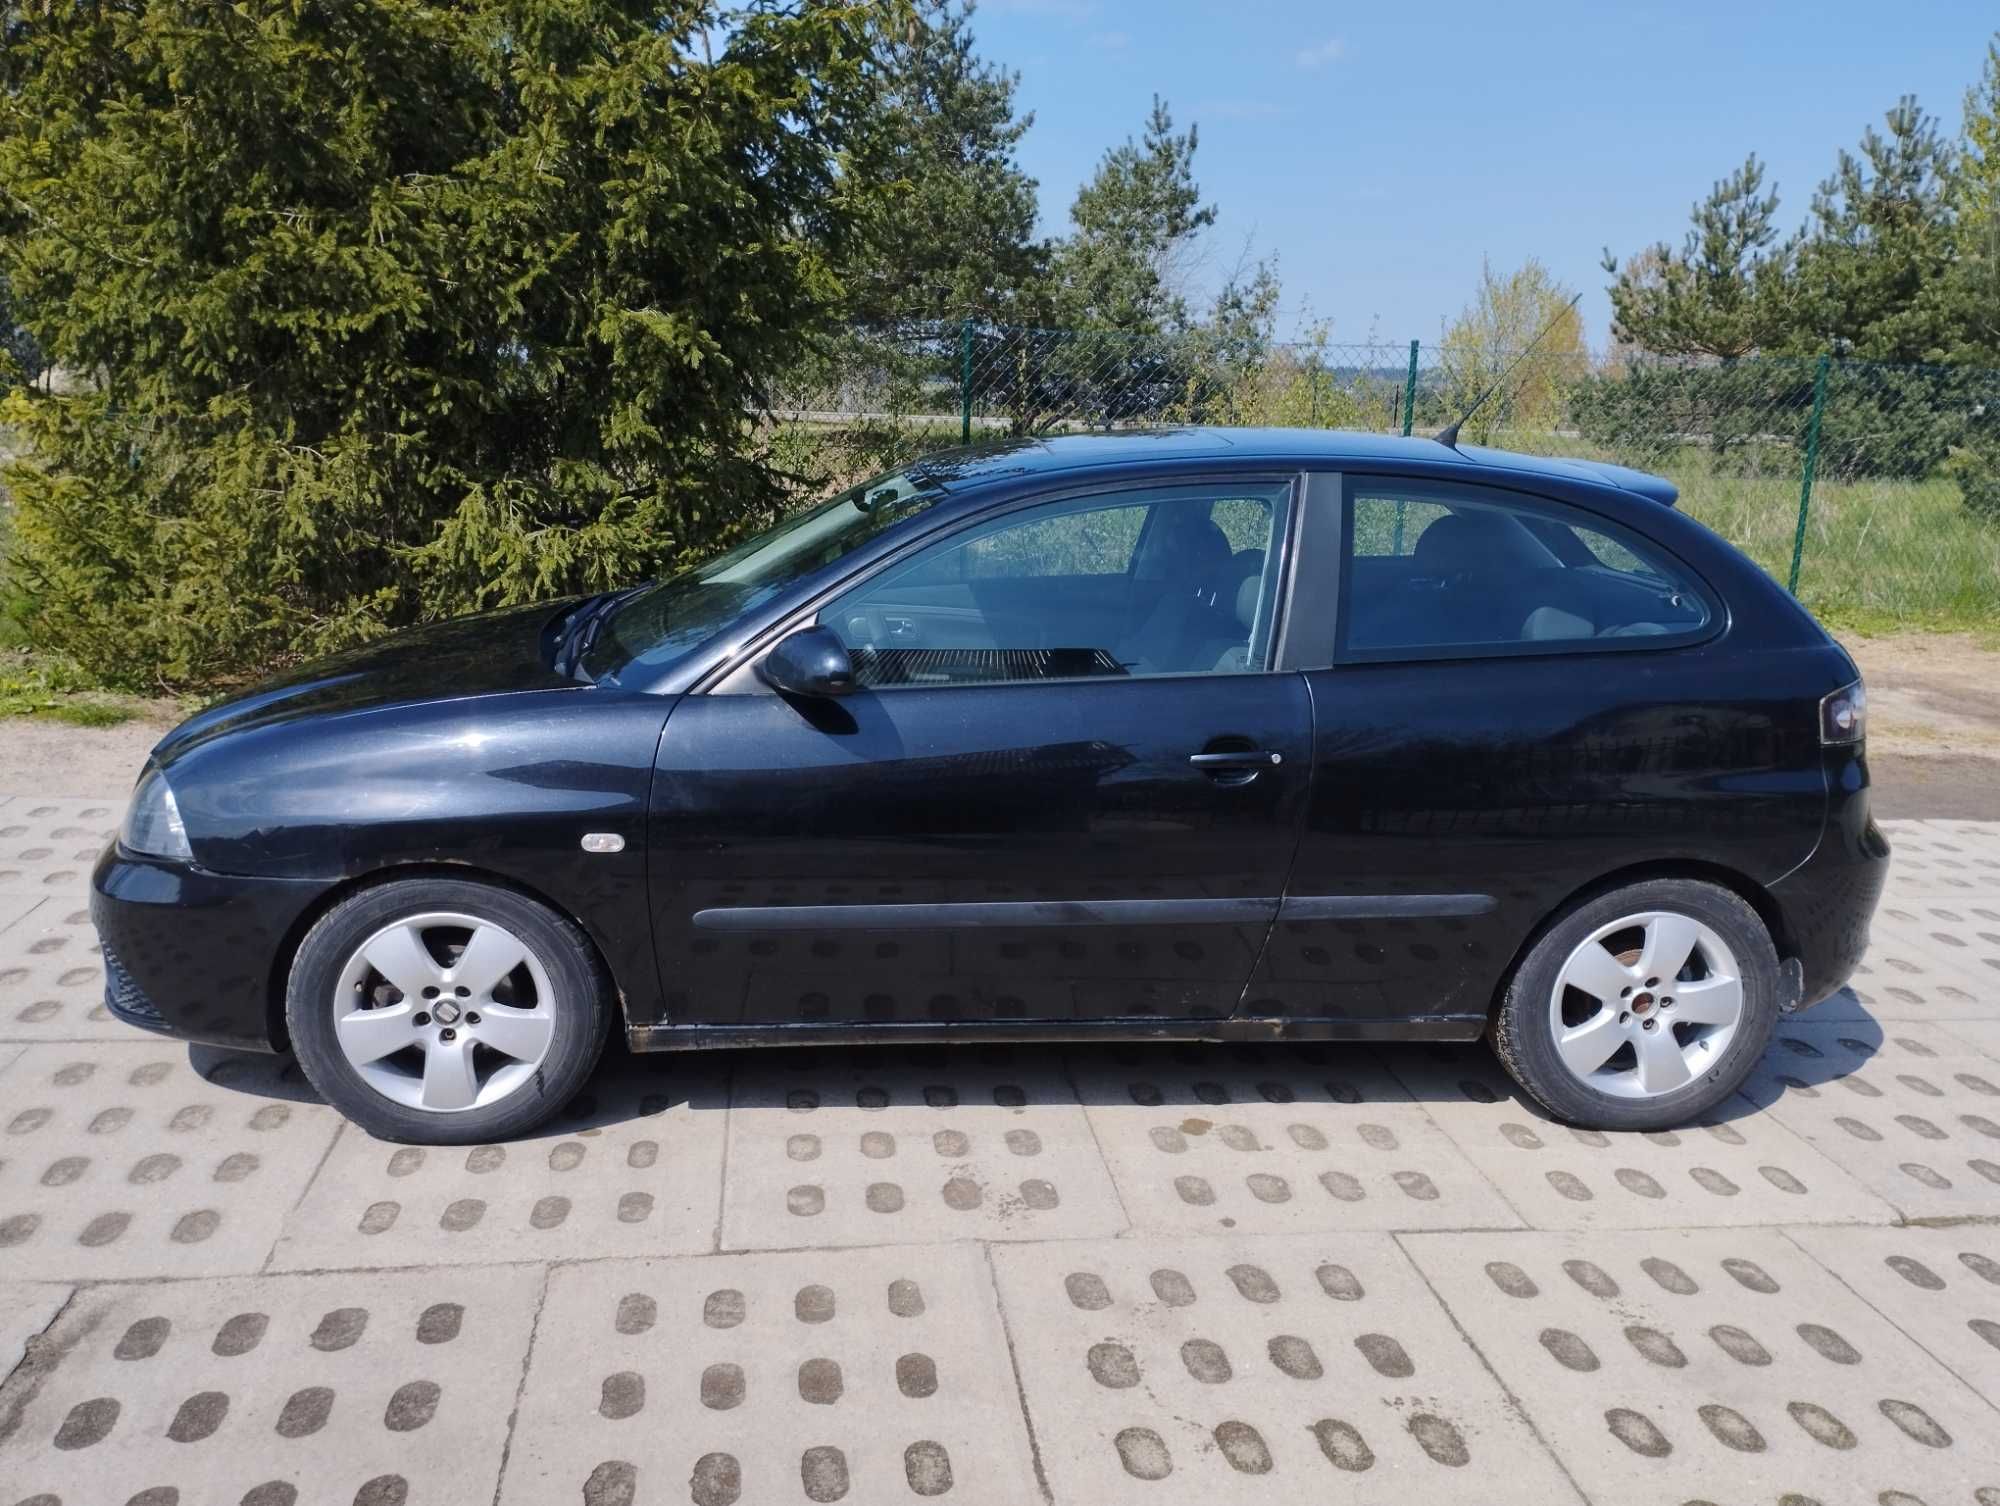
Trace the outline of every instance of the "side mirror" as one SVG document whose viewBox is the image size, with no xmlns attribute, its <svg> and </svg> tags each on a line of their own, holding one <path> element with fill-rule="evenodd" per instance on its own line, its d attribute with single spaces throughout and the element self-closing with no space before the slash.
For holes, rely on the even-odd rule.
<svg viewBox="0 0 2000 1506">
<path fill-rule="evenodd" d="M 846 647 L 831 629 L 818 625 L 801 628 L 786 636 L 771 648 L 757 667 L 760 677 L 774 689 L 784 694 L 810 698 L 847 696 L 855 687 L 853 665 Z"/>
</svg>

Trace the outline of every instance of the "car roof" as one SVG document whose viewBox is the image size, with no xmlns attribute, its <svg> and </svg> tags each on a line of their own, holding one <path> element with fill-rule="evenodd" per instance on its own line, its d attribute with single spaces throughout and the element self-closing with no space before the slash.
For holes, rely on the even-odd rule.
<svg viewBox="0 0 2000 1506">
<path fill-rule="evenodd" d="M 1091 432 L 997 441 L 932 455 L 913 467 L 947 489 L 1025 475 L 1049 475 L 1101 466 L 1141 464 L 1148 459 L 1274 461 L 1304 466 L 1417 468 L 1434 475 L 1439 466 L 1461 465 L 1468 473 L 1499 471 L 1612 486 L 1671 508 L 1678 490 L 1666 479 L 1605 461 L 1535 456 L 1475 445 L 1446 446 L 1431 438 L 1323 429 L 1185 427 Z"/>
</svg>

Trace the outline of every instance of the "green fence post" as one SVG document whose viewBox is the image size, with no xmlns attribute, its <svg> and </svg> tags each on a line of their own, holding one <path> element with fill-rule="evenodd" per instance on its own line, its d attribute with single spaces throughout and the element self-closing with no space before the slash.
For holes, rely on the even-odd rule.
<svg viewBox="0 0 2000 1506">
<path fill-rule="evenodd" d="M 968 317 L 962 321 L 960 337 L 961 377 L 961 443 L 967 445 L 971 442 L 972 405 L 973 343 L 974 324 L 972 318 Z"/>
<path fill-rule="evenodd" d="M 1830 367 L 1830 355 L 1821 355 L 1816 368 L 1813 400 L 1806 437 L 1799 510 L 1787 590 L 1796 597 L 1801 568 L 1802 555 L 1814 482 Z"/>
<path fill-rule="evenodd" d="M 1402 433 L 1406 437 L 1410 436 L 1413 428 L 1419 349 L 1419 341 L 1414 339 L 1410 343 L 1409 359 L 1404 398 L 1404 412 Z"/>
</svg>

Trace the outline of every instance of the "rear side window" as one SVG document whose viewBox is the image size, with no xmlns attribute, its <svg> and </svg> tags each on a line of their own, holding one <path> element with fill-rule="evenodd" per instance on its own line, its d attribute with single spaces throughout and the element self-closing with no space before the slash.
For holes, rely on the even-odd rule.
<svg viewBox="0 0 2000 1506">
<path fill-rule="evenodd" d="M 1692 572 L 1650 542 L 1601 519 L 1547 500 L 1480 488 L 1356 477 L 1349 479 L 1341 641 L 1342 657 L 1364 660 L 1667 646 L 1703 635 L 1714 611 Z"/>
</svg>

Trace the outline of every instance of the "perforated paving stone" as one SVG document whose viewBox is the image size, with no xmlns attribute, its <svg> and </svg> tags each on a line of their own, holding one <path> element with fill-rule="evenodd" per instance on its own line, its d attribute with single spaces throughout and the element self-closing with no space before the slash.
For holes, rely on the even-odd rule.
<svg viewBox="0 0 2000 1506">
<path fill-rule="evenodd" d="M 88 876 L 106 842 L 114 834 L 122 812 L 118 801 L 107 799 L 84 800 L 19 797 L 0 805 L 0 892 L 24 892 L 38 895 L 63 894 L 81 899 L 86 895 Z"/>
<path fill-rule="evenodd" d="M 1971 897 L 1991 893 L 2000 880 L 2000 822 L 1894 821 L 1882 823 L 1893 852 L 1884 898 L 1896 903 L 1913 896 Z"/>
<path fill-rule="evenodd" d="M 0 1039 L 33 1041 L 101 1039 L 129 1044 L 147 1037 L 113 1017 L 104 1004 L 104 975 L 100 948 L 83 898 L 65 893 L 38 901 L 26 916 L 0 933 Z M 0 907 L 15 897 L 0 895 Z"/>
<path fill-rule="evenodd" d="M 1898 1022 L 1886 1026 L 1810 1022 L 1809 1017 L 1784 1021 L 1768 1054 L 1746 1086 L 1744 1094 L 1909 1218 L 1985 1216 L 2000 1212 L 2000 1068 L 1938 1028 Z"/>
<path fill-rule="evenodd" d="M 447 1273 L 358 1273 L 86 1288 L 0 1394 L 0 1498 L 58 1499 L 66 1503 L 249 1503 L 259 1505 L 490 1501 L 543 1276 L 539 1269 L 484 1271 L 471 1282 Z"/>
<path fill-rule="evenodd" d="M 1990 1225 L 1857 1231 L 1790 1230 L 1794 1242 L 1967 1383 L 1980 1388 L 1990 1404 L 2000 1398 L 2000 1227 Z"/>
<path fill-rule="evenodd" d="M 269 1057 L 207 1057 L 209 1077 L 196 1074 L 186 1045 L 142 1039 L 135 1041 L 32 1045 L 0 1074 L 0 1269 L 14 1279 L 86 1279 L 224 1274 L 257 1270 L 275 1242 L 281 1219 L 320 1161 L 340 1122 L 331 1110 L 308 1099 L 293 1067 Z"/>
<path fill-rule="evenodd" d="M 698 1506 L 844 1500 L 871 1503 L 927 1498 L 1015 1506 L 1038 1499 L 1007 1350 L 981 1251 L 961 1245 L 587 1263 L 555 1270 L 538 1329 L 500 1501 L 518 1506 L 582 1499 L 589 1506 L 692 1500 Z"/>
<path fill-rule="evenodd" d="M 1943 948 L 1928 936 L 1878 926 L 1871 934 L 1871 944 L 1848 985 L 1801 1016 L 1813 1020 L 1952 1021 L 2000 1016 L 2000 988 L 1944 958 Z M 1923 902 L 1912 900 L 1903 903 L 1917 906 Z"/>
<path fill-rule="evenodd" d="M 1072 1072 L 1135 1227 L 1181 1233 L 1519 1226 L 1521 1220 L 1367 1049 L 1278 1046 L 1141 1048 L 1071 1053 Z"/>
<path fill-rule="evenodd" d="M 1529 1408 L 1541 1432 L 1592 1500 L 1625 1503 L 1708 1501 L 1972 1501 L 1976 1489 L 2000 1489 L 2000 1429 L 1988 1404 L 1780 1234 L 1769 1230 L 1694 1233 L 1509 1234 L 1470 1239 L 1411 1234 L 1402 1241 L 1486 1359 Z"/>
<path fill-rule="evenodd" d="M 0 1381 L 4 1379 L 22 1359 L 28 1341 L 43 1331 L 60 1310 L 73 1289 L 65 1285 L 0 1281 Z"/>
<path fill-rule="evenodd" d="M 738 1067 L 732 1101 L 723 1241 L 725 1248 L 775 1248 L 947 1240 L 1077 1237 L 1119 1232 L 1126 1223 L 1090 1128 L 1053 1051 L 969 1046 L 948 1049 L 775 1052 L 752 1056 Z"/>
<path fill-rule="evenodd" d="M 1084 1506 L 1126 1503 L 1470 1500 L 1544 1503 L 1574 1501 L 1574 1493 L 1390 1237 L 1348 1234 L 1102 1242 L 995 1249 L 993 1260 L 1041 1461 L 1056 1501 Z"/>
<path fill-rule="evenodd" d="M 1614 1134 L 1569 1128 L 1551 1121 L 1514 1086 L 1483 1046 L 1398 1047 L 1383 1056 L 1455 1143 L 1499 1187 L 1529 1225 L 1539 1228 L 1663 1228 L 1823 1222 L 1893 1222 L 1891 1206 L 1770 1116 L 1756 1114 L 1739 1098 L 1706 1124 L 1647 1134 Z"/>
<path fill-rule="evenodd" d="M 299 1207 L 290 1214 L 270 1266 L 282 1269 L 559 1259 L 713 1249 L 720 1204 L 725 1099 L 722 1090 L 690 1082 L 702 1059 L 639 1058 L 610 1061 L 561 1115 L 537 1135 L 501 1145 L 420 1148 L 380 1142 L 348 1124 Z"/>
</svg>

